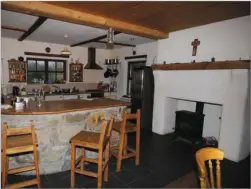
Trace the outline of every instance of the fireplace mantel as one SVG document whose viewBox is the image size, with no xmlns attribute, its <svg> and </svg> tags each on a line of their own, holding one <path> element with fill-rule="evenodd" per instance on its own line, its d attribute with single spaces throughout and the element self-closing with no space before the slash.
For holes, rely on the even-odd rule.
<svg viewBox="0 0 251 189">
<path fill-rule="evenodd" d="M 162 64 L 156 64 L 152 65 L 153 70 L 209 70 L 228 69 L 250 69 L 250 60 L 241 60 L 237 61 L 225 61 L 209 62 L 205 62 L 187 63 L 180 63 Z"/>
</svg>

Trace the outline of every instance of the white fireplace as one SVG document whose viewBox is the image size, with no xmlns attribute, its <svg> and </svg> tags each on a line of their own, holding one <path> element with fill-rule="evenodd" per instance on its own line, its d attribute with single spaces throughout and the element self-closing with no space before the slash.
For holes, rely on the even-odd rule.
<svg viewBox="0 0 251 189">
<path fill-rule="evenodd" d="M 201 112 L 205 115 L 204 119 L 202 137 L 215 137 L 219 142 L 220 136 L 220 132 L 221 122 L 222 112 L 223 106 L 219 104 L 215 104 L 203 102 L 203 107 L 204 105 L 203 112 Z M 185 110 L 191 112 L 195 112 L 196 110 L 196 101 L 192 101 L 188 99 L 181 99 L 166 97 L 165 100 L 165 111 L 166 115 L 164 115 L 164 123 L 167 125 L 171 126 L 174 132 L 175 125 L 176 119 L 175 121 L 176 115 L 175 111 Z"/>
<path fill-rule="evenodd" d="M 204 123 L 205 128 L 210 131 L 203 131 L 203 136 L 205 132 L 219 133 L 218 142 L 219 140 L 219 146 L 225 153 L 225 158 L 237 162 L 247 157 L 250 151 L 250 136 L 249 127 L 250 123 L 249 98 L 249 84 L 248 82 L 249 70 L 194 70 L 184 71 L 154 71 L 155 83 L 154 105 L 153 116 L 153 132 L 161 135 L 174 132 L 173 131 L 175 116 L 174 110 L 177 109 L 177 100 L 184 100 L 205 102 L 208 106 L 213 105 L 220 107 L 221 118 L 220 125 L 216 127 L 216 123 L 212 120 L 205 120 Z M 210 115 L 208 119 L 213 119 Z M 209 127 L 211 122 L 213 127 Z M 219 131 L 214 131 L 217 127 Z"/>
</svg>

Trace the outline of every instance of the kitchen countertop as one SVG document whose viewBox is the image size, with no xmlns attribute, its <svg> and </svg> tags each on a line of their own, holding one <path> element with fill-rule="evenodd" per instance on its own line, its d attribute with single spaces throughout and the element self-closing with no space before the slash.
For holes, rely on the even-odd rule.
<svg viewBox="0 0 251 189">
<path fill-rule="evenodd" d="M 86 94 L 95 93 L 99 93 L 98 91 L 94 92 L 96 91 L 79 91 L 77 94 L 76 92 L 70 93 L 62 93 L 64 92 L 58 93 L 53 93 L 55 92 L 51 93 L 45 93 L 45 96 L 49 96 L 62 95 L 75 95 Z M 19 96 L 22 97 L 30 97 L 35 95 L 33 94 L 26 94 L 28 95 Z M 104 91 L 104 93 L 116 93 L 116 91 L 112 92 L 114 91 L 108 92 L 110 91 Z M 9 95 L 11 95 L 10 93 Z"/>
<path fill-rule="evenodd" d="M 52 101 L 43 101 L 41 107 L 38 107 L 37 103 L 34 101 L 30 101 L 27 105 L 23 110 L 15 110 L 14 108 L 5 110 L 1 109 L 1 114 L 6 115 L 33 115 L 54 114 L 58 114 L 62 113 L 78 111 L 94 109 L 107 108 L 111 107 L 126 106 L 128 105 L 128 103 L 123 101 L 105 98 L 99 98 L 101 99 L 89 100 L 81 100 L 77 99 L 72 100 Z"/>
</svg>

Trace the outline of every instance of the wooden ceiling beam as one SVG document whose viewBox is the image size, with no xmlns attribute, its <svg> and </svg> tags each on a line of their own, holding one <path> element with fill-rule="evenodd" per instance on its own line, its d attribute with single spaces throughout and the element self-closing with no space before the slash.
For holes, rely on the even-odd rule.
<svg viewBox="0 0 251 189">
<path fill-rule="evenodd" d="M 25 29 L 15 27 L 3 25 L 1 25 L 1 28 L 4 29 L 15 31 L 23 32 L 27 32 L 27 30 Z"/>
<path fill-rule="evenodd" d="M 45 17 L 40 16 L 35 22 L 28 30 L 28 31 L 23 34 L 23 35 L 17 40 L 22 41 L 30 35 L 40 26 L 48 19 Z"/>
<path fill-rule="evenodd" d="M 107 38 L 107 35 L 103 35 L 92 39 L 81 42 L 71 45 L 71 47 L 79 46 L 85 44 L 93 42 L 96 42 L 103 39 Z M 114 35 L 120 34 L 122 32 L 116 31 L 114 31 Z"/>
<path fill-rule="evenodd" d="M 114 45 L 117 45 L 131 47 L 136 47 L 136 45 L 129 44 L 121 43 L 114 42 Z M 96 41 L 97 43 L 101 43 L 105 44 L 108 42 L 104 41 Z"/>
<path fill-rule="evenodd" d="M 116 30 L 129 34 L 136 35 L 153 39 L 163 39 L 168 37 L 168 32 L 163 32 L 158 30 L 145 27 L 109 18 L 78 11 L 63 7 L 56 6 L 45 2 L 33 1 L 3 1 L 2 4 L 2 9 L 12 11 L 33 15 L 38 16 L 42 16 L 58 20 L 79 24 L 105 29 L 108 29 L 110 26 Z"/>
</svg>

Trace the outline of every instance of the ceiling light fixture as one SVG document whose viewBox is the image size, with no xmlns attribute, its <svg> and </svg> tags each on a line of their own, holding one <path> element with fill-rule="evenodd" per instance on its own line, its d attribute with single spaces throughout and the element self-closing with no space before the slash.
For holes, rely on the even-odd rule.
<svg viewBox="0 0 251 189">
<path fill-rule="evenodd" d="M 107 47 L 108 49 L 112 49 L 114 46 L 114 32 L 113 28 L 109 28 L 108 30 L 107 37 Z"/>
<path fill-rule="evenodd" d="M 66 45 L 65 48 L 61 51 L 61 55 L 71 55 L 71 51 L 67 49 Z M 67 40 L 68 35 L 64 35 L 65 40 Z"/>
</svg>

